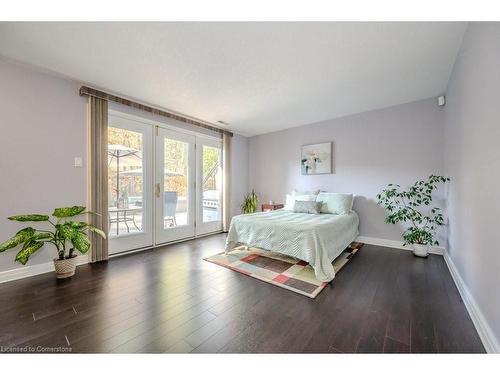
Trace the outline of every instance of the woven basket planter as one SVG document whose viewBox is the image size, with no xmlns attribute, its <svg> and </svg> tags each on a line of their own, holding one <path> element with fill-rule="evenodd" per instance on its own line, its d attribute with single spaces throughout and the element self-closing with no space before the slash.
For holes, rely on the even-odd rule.
<svg viewBox="0 0 500 375">
<path fill-rule="evenodd" d="M 76 266 L 76 256 L 74 256 L 74 257 L 62 260 L 58 259 L 54 259 L 55 270 L 56 274 L 56 278 L 61 279 L 70 277 L 74 275 L 75 274 Z"/>
</svg>

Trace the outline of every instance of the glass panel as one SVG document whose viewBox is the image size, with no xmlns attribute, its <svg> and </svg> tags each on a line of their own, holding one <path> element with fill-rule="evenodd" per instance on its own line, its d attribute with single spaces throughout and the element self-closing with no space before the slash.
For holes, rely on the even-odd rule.
<svg viewBox="0 0 500 375">
<path fill-rule="evenodd" d="M 142 232 L 143 214 L 143 134 L 119 128 L 108 127 L 108 225 L 109 235 L 112 237 L 120 236 L 126 234 Z"/>
<path fill-rule="evenodd" d="M 164 229 L 173 228 L 178 226 L 187 225 L 188 221 L 188 153 L 189 147 L 188 143 L 176 140 L 165 138 L 164 143 Z"/>
<path fill-rule="evenodd" d="M 219 221 L 221 218 L 221 207 L 220 200 L 222 185 L 222 178 L 220 158 L 220 148 L 203 145 L 202 164 L 203 162 L 202 185 L 202 204 L 203 214 L 202 216 L 203 222 Z"/>
</svg>

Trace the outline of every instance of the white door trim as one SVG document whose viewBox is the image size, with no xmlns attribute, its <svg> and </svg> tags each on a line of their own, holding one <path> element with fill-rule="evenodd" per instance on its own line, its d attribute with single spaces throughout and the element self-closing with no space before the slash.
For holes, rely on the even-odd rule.
<svg viewBox="0 0 500 375">
<path fill-rule="evenodd" d="M 142 117 L 110 109 L 109 113 L 116 117 L 120 117 L 126 119 L 132 120 L 138 122 L 155 127 L 157 126 L 161 128 L 174 131 L 179 132 L 198 137 L 211 138 L 209 139 L 221 140 L 220 136 L 206 134 L 191 130 L 183 128 L 182 127 L 166 123 L 162 121 L 156 121 L 152 120 Z"/>
</svg>

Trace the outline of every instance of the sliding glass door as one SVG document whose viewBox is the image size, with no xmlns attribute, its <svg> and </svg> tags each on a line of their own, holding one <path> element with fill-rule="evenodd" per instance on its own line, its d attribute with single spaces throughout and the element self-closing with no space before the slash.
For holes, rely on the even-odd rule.
<svg viewBox="0 0 500 375">
<path fill-rule="evenodd" d="M 152 213 L 153 215 L 152 192 L 152 129 L 139 122 L 126 118 L 110 114 L 108 122 L 108 218 L 109 250 L 110 254 L 130 250 L 152 246 L 153 240 Z"/>
<path fill-rule="evenodd" d="M 158 245 L 220 231 L 222 227 L 222 183 L 221 140 L 191 132 L 159 126 L 151 122 L 115 112 L 110 112 L 108 130 L 108 218 L 109 246 L 111 254 Z"/>
</svg>

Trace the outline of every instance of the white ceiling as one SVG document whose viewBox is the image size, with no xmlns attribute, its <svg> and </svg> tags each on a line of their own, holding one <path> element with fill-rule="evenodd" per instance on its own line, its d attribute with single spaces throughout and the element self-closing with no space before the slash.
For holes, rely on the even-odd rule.
<svg viewBox="0 0 500 375">
<path fill-rule="evenodd" d="M 221 119 L 230 124 L 227 128 L 245 135 L 255 135 L 435 96 L 444 93 L 467 23 L 334 23 L 0 23 L 0 54 L 65 75 L 89 84 L 214 123 Z"/>
</svg>

